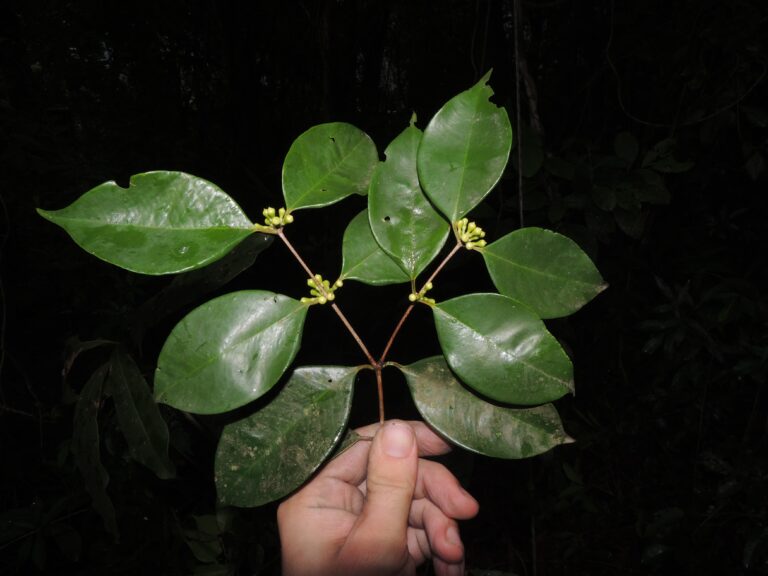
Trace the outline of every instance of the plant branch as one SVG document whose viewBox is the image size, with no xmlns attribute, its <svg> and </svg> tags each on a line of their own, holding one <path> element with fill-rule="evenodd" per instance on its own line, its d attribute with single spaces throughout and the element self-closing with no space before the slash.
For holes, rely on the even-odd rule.
<svg viewBox="0 0 768 576">
<path fill-rule="evenodd" d="M 377 364 L 375 360 L 356 331 L 346 317 L 334 302 L 331 306 L 334 311 L 355 340 L 363 352 L 371 366 L 376 370 Z M 311 279 L 315 279 L 315 275 L 302 258 L 287 238 L 282 228 L 279 228 L 276 235 L 280 238 Z M 324 291 L 323 287 L 318 285 L 318 290 Z M 324 295 L 328 298 L 328 293 Z"/>
<path fill-rule="evenodd" d="M 382 425 L 385 420 L 385 416 L 383 394 L 382 367 L 380 365 L 375 367 L 375 371 L 377 384 L 377 389 L 379 405 L 379 420 Z"/>
<path fill-rule="evenodd" d="M 375 369 L 378 369 L 378 365 L 373 357 L 358 334 L 352 326 L 346 317 L 334 302 L 331 306 L 334 311 L 353 337 L 363 352 L 371 366 Z"/>
<path fill-rule="evenodd" d="M 378 363 L 379 366 L 383 365 L 396 337 L 401 329 L 405 321 L 410 314 L 414 307 L 414 304 L 410 304 L 396 326 L 387 343 Z M 453 248 L 433 272 L 424 284 L 424 286 L 433 281 L 439 273 L 445 266 L 448 262 L 458 251 L 462 247 L 462 243 L 458 241 Z"/>
</svg>

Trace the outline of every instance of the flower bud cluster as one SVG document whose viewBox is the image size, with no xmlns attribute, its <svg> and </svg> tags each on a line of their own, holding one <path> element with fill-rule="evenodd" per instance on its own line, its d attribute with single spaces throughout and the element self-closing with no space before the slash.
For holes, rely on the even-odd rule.
<svg viewBox="0 0 768 576">
<path fill-rule="evenodd" d="M 276 211 L 275 208 L 269 207 L 263 210 L 263 215 L 265 218 L 265 223 L 267 226 L 276 228 L 284 226 L 293 222 L 294 218 L 291 214 L 287 212 L 285 208 L 281 208 Z"/>
<path fill-rule="evenodd" d="M 408 298 L 410 302 L 414 303 L 417 302 L 421 302 L 430 305 L 435 305 L 435 300 L 424 295 L 433 288 L 432 282 L 427 282 L 424 286 L 418 293 L 414 292 L 410 294 Z"/>
<path fill-rule="evenodd" d="M 344 285 L 341 278 L 331 285 L 328 280 L 324 280 L 320 274 L 315 274 L 314 277 L 308 279 L 307 284 L 310 288 L 310 293 L 312 297 L 302 297 L 300 302 L 310 304 L 325 304 L 335 299 L 335 291 Z"/>
<path fill-rule="evenodd" d="M 483 238 L 485 237 L 485 231 L 474 222 L 470 222 L 466 217 L 454 223 L 454 229 L 457 237 L 468 250 L 485 247 L 486 242 Z"/>
</svg>

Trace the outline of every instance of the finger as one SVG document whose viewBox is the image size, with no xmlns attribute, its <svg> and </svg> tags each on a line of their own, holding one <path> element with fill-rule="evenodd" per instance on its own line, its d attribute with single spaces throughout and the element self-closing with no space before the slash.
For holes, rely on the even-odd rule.
<svg viewBox="0 0 768 576">
<path fill-rule="evenodd" d="M 419 448 L 419 456 L 423 457 L 446 454 L 451 451 L 451 446 L 422 421 L 406 421 L 413 429 L 416 435 Z M 362 436 L 373 436 L 381 425 L 378 423 L 374 423 L 354 430 Z"/>
<path fill-rule="evenodd" d="M 463 488 L 455 476 L 444 466 L 436 462 L 421 459 L 419 463 L 419 471 L 413 498 L 427 498 L 436 505 L 449 517 L 457 519 L 469 519 L 477 515 L 479 508 L 477 501 L 467 492 Z"/>
<path fill-rule="evenodd" d="M 360 440 L 339 456 L 328 463 L 318 476 L 326 476 L 333 477 L 354 485 L 359 485 L 366 478 L 368 457 L 371 446 L 371 440 Z M 450 446 L 421 421 L 408 421 L 415 434 L 420 456 L 428 456 L 445 454 L 451 450 Z M 378 422 L 354 430 L 360 435 L 366 437 L 373 437 L 380 426 Z"/>
<path fill-rule="evenodd" d="M 437 557 L 450 564 L 460 563 L 464 557 L 464 548 L 460 538 L 457 523 L 446 515 L 433 503 L 425 499 L 413 501 L 409 516 L 409 524 L 412 528 L 425 530 L 432 557 Z M 423 547 L 418 550 L 411 550 L 411 554 L 423 552 Z"/>
<path fill-rule="evenodd" d="M 370 556 L 372 551 L 392 565 L 405 565 L 409 558 L 407 551 L 407 531 L 410 509 L 416 482 L 418 461 L 416 438 L 414 430 L 408 423 L 395 420 L 384 424 L 377 432 L 370 449 L 366 485 L 366 499 L 361 514 L 342 551 L 342 555 L 352 557 L 362 554 Z"/>
<path fill-rule="evenodd" d="M 433 565 L 435 576 L 464 576 L 465 572 L 465 564 L 463 560 L 458 563 L 448 563 L 436 556 L 433 560 Z"/>
</svg>

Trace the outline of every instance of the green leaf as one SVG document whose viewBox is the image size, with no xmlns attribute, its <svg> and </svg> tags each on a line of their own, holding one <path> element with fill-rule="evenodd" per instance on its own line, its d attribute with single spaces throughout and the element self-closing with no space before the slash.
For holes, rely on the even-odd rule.
<svg viewBox="0 0 768 576">
<path fill-rule="evenodd" d="M 216 453 L 215 474 L 218 495 L 221 502 L 230 505 L 254 507 L 285 496 L 303 483 L 327 458 L 344 435 L 351 407 L 353 385 L 359 367 L 304 367 L 296 369 L 283 389 L 273 401 L 251 416 L 225 427 Z"/>
<path fill-rule="evenodd" d="M 368 207 L 371 229 L 376 240 L 383 250 L 396 260 L 411 279 L 415 279 L 439 253 L 450 231 L 450 225 L 433 207 L 421 190 L 416 167 L 416 155 L 423 133 L 411 124 L 385 150 L 386 161 L 380 164 L 374 175 L 370 186 Z"/>
<path fill-rule="evenodd" d="M 168 455 L 169 432 L 149 389 L 148 385 L 132 358 L 118 347 L 113 353 L 110 362 L 110 371 L 106 383 L 106 392 L 112 396 L 119 425 L 126 440 L 132 457 L 151 470 L 161 479 L 167 479 L 175 476 L 175 468 Z"/>
<path fill-rule="evenodd" d="M 523 303 L 533 310 L 542 318 L 555 318 L 569 315 L 578 310 L 607 287 L 600 274 L 590 259 L 575 242 L 565 236 L 539 228 L 525 228 L 513 232 L 486 246 L 481 251 L 494 284 L 501 293 Z"/>
<path fill-rule="evenodd" d="M 375 145 L 368 135 L 352 125 L 344 123 L 328 123 L 312 127 L 297 138 L 290 147 L 283 164 L 282 181 L 283 191 L 287 209 L 291 211 L 303 208 L 328 206 L 352 194 L 366 195 L 373 171 L 378 163 L 378 155 Z"/>
<path fill-rule="evenodd" d="M 564 432 L 557 410 L 550 404 L 524 409 L 517 409 L 495 406 L 477 397 L 462 386 L 450 370 L 443 357 L 437 356 L 421 360 L 408 366 L 398 366 L 405 376 L 418 411 L 426 422 L 453 443 L 471 451 L 497 458 L 516 459 L 530 457 L 544 452 L 558 445 L 572 441 Z"/>
<path fill-rule="evenodd" d="M 487 84 L 490 71 L 475 86 L 451 99 L 433 117 L 426 129 L 418 153 L 418 175 L 427 195 L 438 209 L 452 222 L 457 221 L 475 207 L 491 190 L 499 180 L 507 163 L 512 142 L 512 130 L 506 110 L 488 101 L 493 92 Z"/>
<path fill-rule="evenodd" d="M 572 364 L 564 351 L 534 312 L 519 302 L 498 294 L 469 294 L 433 306 L 433 313 L 441 347 L 449 365 L 463 381 L 475 390 L 497 401 L 514 404 L 531 405 L 552 401 L 573 390 Z"/>
<path fill-rule="evenodd" d="M 109 475 L 101 462 L 98 420 L 98 414 L 101 402 L 103 385 L 109 370 L 109 364 L 103 364 L 93 373 L 83 388 L 75 408 L 73 424 L 72 449 L 76 464 L 84 480 L 84 487 L 91 497 L 93 507 L 101 517 L 106 530 L 117 541 L 119 536 L 114 507 L 106 489 L 109 482 Z"/>
<path fill-rule="evenodd" d="M 255 291 L 233 292 L 212 300 L 192 311 L 173 329 L 161 351 L 155 376 L 155 396 L 157 400 L 185 411 L 202 414 L 220 413 L 240 407 L 266 393 L 278 380 L 293 360 L 299 348 L 307 306 L 289 297 L 266 291 Z"/>
<path fill-rule="evenodd" d="M 410 278 L 390 256 L 377 243 L 370 228 L 368 211 L 364 210 L 351 220 L 343 236 L 341 280 L 351 279 L 373 285 L 382 285 L 408 282 Z"/>
<path fill-rule="evenodd" d="M 127 190 L 112 182 L 106 182 L 92 189 L 66 208 L 56 211 L 37 210 L 40 215 L 65 229 L 77 244 L 100 259 L 134 272 L 153 275 L 177 273 L 202 267 L 222 257 L 252 232 L 252 224 L 234 200 L 212 183 L 186 173 L 158 171 L 134 175 Z"/>
</svg>

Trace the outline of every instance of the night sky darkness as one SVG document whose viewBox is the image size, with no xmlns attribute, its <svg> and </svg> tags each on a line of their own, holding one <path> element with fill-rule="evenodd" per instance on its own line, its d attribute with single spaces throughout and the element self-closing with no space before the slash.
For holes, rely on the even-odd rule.
<svg viewBox="0 0 768 576">
<path fill-rule="evenodd" d="M 304 274 L 277 242 L 226 286 L 193 282 L 187 298 L 153 299 L 172 279 L 138 276 L 110 266 L 82 251 L 58 228 L 38 217 L 34 208 L 59 209 L 102 182 L 158 169 L 186 171 L 219 184 L 257 222 L 263 207 L 283 205 L 280 180 L 283 157 L 297 135 L 319 122 L 348 121 L 371 135 L 380 153 L 416 112 L 421 129 L 446 100 L 471 86 L 491 68 L 495 103 L 507 107 L 523 157 L 524 225 L 550 228 L 574 238 L 593 258 L 611 288 L 575 315 L 547 323 L 574 360 L 577 394 L 555 402 L 568 432 L 577 442 L 526 461 L 501 461 L 457 451 L 445 460 L 481 503 L 480 516 L 461 525 L 471 574 L 519 575 L 768 574 L 768 307 L 764 248 L 768 145 L 768 7 L 763 0 L 521 1 L 516 59 L 514 0 L 319 0 L 264 2 L 166 0 L 126 2 L 12 0 L 0 4 L 0 297 L 0 574 L 280 574 L 274 504 L 253 510 L 221 509 L 219 527 L 206 537 L 202 526 L 216 513 L 212 466 L 217 437 L 230 416 L 191 418 L 164 406 L 178 478 L 164 481 L 131 460 L 109 398 L 99 411 L 100 449 L 121 536 L 116 543 L 94 510 L 71 452 L 76 395 L 109 352 L 103 346 L 74 355 L 78 341 L 106 339 L 122 343 L 150 379 L 164 337 L 185 313 L 213 296 L 244 288 L 265 288 L 297 298 L 305 294 Z M 331 278 L 341 268 L 340 245 L 345 222 L 365 206 L 364 198 L 351 198 L 329 209 L 298 213 L 291 237 L 314 268 Z M 381 350 L 403 307 L 401 287 L 377 289 L 348 282 L 341 294 L 344 309 L 373 350 Z M 360 364 L 360 352 L 329 310 L 312 310 L 296 364 Z M 517 148 L 497 189 L 475 214 L 493 239 L 520 227 Z M 417 310 L 391 356 L 405 364 L 440 351 L 427 309 Z M 493 289 L 481 262 L 464 254 L 441 277 L 439 298 Z M 399 374 L 386 372 L 388 417 L 417 417 Z M 376 419 L 374 383 L 365 376 L 357 383 L 352 425 Z M 624 162 L 628 138 L 639 146 L 630 166 Z M 516 63 L 520 76 L 520 125 L 516 115 Z M 664 160 L 649 166 L 654 147 Z"/>
</svg>

